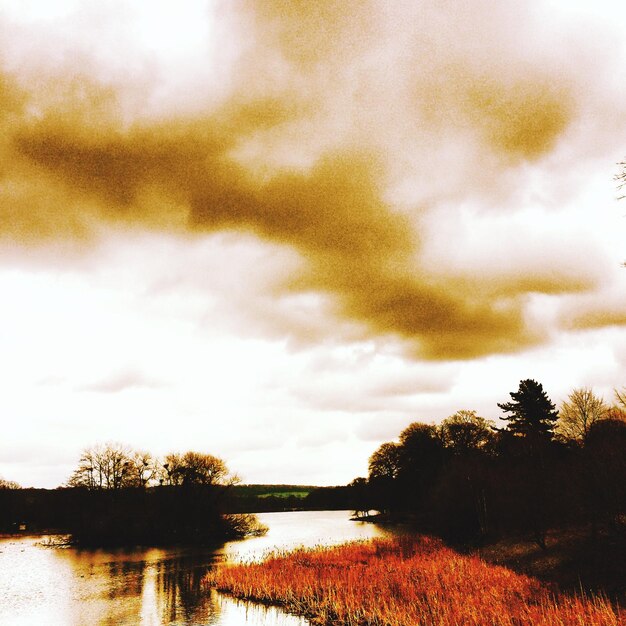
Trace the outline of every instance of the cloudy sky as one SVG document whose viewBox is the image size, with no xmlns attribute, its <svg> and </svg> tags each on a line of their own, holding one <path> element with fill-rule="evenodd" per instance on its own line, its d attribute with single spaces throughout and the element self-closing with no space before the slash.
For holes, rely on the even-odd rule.
<svg viewBox="0 0 626 626">
<path fill-rule="evenodd" d="M 626 200 L 619 202 L 614 177 L 626 152 L 626 16 L 618 1 L 360 0 L 188 0 L 176 3 L 164 0 L 0 0 L 0 419 L 0 476 L 27 486 L 54 487 L 66 481 L 84 447 L 113 440 L 161 454 L 192 449 L 219 455 L 246 481 L 341 485 L 366 472 L 368 455 L 413 421 L 436 422 L 465 407 L 493 420 L 522 378 L 536 378 L 557 404 L 576 386 L 590 386 L 609 401 L 626 379 Z"/>
</svg>

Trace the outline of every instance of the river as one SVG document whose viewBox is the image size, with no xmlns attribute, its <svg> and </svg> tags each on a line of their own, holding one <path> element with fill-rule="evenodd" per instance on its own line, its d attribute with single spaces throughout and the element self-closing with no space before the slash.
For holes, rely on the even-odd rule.
<svg viewBox="0 0 626 626">
<path fill-rule="evenodd" d="M 15 537 L 0 539 L 0 626 L 306 626 L 306 620 L 284 614 L 279 610 L 236 601 L 216 592 L 204 590 L 200 582 L 209 569 L 226 560 L 247 560 L 261 558 L 272 550 L 303 546 L 327 545 L 385 535 L 387 531 L 371 524 L 350 521 L 349 511 L 305 511 L 258 514 L 259 520 L 269 528 L 267 535 L 226 544 L 218 550 L 195 548 L 150 548 L 110 551 L 42 547 L 42 537 Z"/>
</svg>

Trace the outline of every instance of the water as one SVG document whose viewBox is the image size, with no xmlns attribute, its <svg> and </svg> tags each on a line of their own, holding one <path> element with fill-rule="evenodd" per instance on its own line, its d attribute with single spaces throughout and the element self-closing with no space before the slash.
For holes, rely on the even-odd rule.
<svg viewBox="0 0 626 626">
<path fill-rule="evenodd" d="M 379 536 L 387 532 L 371 524 L 351 522 L 347 511 L 309 511 L 259 514 L 259 520 L 270 528 L 266 536 L 226 544 L 221 550 L 173 548 L 169 549 L 156 548 L 110 551 L 45 548 L 41 546 L 42 537 L 27 537 L 0 539 L 0 626 L 305 626 L 306 621 L 274 609 L 236 601 L 216 592 L 203 589 L 201 582 L 208 569 L 225 560 L 246 560 L 262 558 L 269 550 L 336 543 Z"/>
</svg>

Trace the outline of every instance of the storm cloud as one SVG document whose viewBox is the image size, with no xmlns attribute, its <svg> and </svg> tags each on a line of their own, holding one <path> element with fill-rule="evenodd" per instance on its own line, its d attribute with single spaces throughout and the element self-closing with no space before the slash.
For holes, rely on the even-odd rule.
<svg viewBox="0 0 626 626">
<path fill-rule="evenodd" d="M 278 294 L 314 293 L 330 299 L 332 315 L 325 331 L 333 335 L 333 319 L 354 322 L 365 336 L 397 339 L 411 356 L 428 359 L 466 359 L 489 354 L 514 352 L 549 340 L 549 333 L 535 324 L 527 306 L 535 294 L 559 295 L 594 291 L 601 278 L 593 272 L 579 271 L 576 251 L 565 250 L 555 263 L 537 263 L 558 243 L 546 237 L 506 268 L 497 251 L 463 266 L 463 252 L 470 244 L 467 239 L 433 246 L 428 244 L 446 236 L 445 220 L 456 221 L 465 207 L 479 201 L 484 210 L 513 221 L 521 205 L 520 190 L 533 172 L 569 163 L 561 148 L 588 153 L 589 134 L 601 132 L 584 124 L 594 105 L 587 95 L 591 84 L 605 96 L 601 107 L 609 110 L 620 94 L 596 70 L 596 62 L 607 62 L 603 52 L 582 46 L 579 31 L 541 24 L 542 16 L 520 6 L 513 12 L 479 0 L 464 3 L 312 2 L 252 2 L 220 3 L 206 16 L 217 24 L 213 79 L 200 69 L 189 78 L 188 90 L 159 99 L 162 86 L 157 69 L 134 81 L 113 63 L 84 51 L 74 59 L 70 42 L 53 68 L 43 60 L 22 66 L 7 52 L 0 99 L 1 151 L 0 229 L 3 238 L 31 247 L 50 240 L 91 240 L 112 225 L 175 233 L 182 238 L 228 230 L 296 251 L 299 265 L 278 287 Z M 435 248 L 455 250 L 457 263 L 437 265 Z M 57 28 L 70 28 L 75 17 L 69 16 Z M 48 31 L 38 34 L 58 42 Z M 511 239 L 510 248 L 525 246 Z"/>
</svg>

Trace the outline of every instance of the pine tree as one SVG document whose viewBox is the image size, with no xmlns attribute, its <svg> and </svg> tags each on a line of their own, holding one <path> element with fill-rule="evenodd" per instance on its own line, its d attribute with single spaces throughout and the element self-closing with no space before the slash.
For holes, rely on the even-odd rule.
<svg viewBox="0 0 626 626">
<path fill-rule="evenodd" d="M 558 417 L 555 405 L 550 401 L 541 384 L 532 379 L 520 380 L 518 391 L 509 393 L 513 401 L 505 403 L 498 403 L 499 407 L 506 413 L 511 415 L 501 418 L 509 422 L 506 429 L 514 435 L 535 439 L 541 439 L 552 440 L 555 423 Z"/>
<path fill-rule="evenodd" d="M 532 534 L 536 542 L 542 549 L 546 550 L 546 537 L 550 516 L 551 495 L 554 491 L 553 470 L 550 451 L 558 413 L 545 392 L 541 384 L 532 379 L 521 380 L 518 391 L 510 393 L 512 401 L 498 405 L 508 416 L 501 418 L 508 422 L 505 432 L 522 445 L 517 448 L 518 457 L 510 460 L 523 480 L 519 485 L 519 501 L 524 503 L 522 515 L 523 519 L 522 523 Z"/>
</svg>

